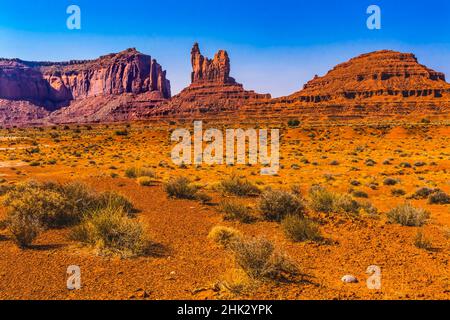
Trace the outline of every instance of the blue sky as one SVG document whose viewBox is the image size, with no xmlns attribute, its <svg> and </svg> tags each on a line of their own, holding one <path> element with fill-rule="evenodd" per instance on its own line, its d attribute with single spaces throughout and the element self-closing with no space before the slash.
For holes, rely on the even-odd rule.
<svg viewBox="0 0 450 320">
<path fill-rule="evenodd" d="M 228 49 L 232 63 L 232 75 L 248 89 L 277 96 L 289 94 L 299 89 L 316 74 L 322 75 L 335 65 L 359 54 L 381 49 L 390 49 L 416 53 L 420 62 L 445 73 L 450 77 L 450 0 L 369 0 L 287 0 L 267 1 L 263 0 L 193 1 L 172 0 L 160 1 L 53 0 L 17 1 L 0 0 L 0 57 L 17 57 L 28 60 L 61 60 L 95 58 L 101 55 L 133 47 L 156 58 L 168 72 L 175 94 L 188 84 L 190 77 L 190 49 L 194 41 L 198 41 L 204 54 L 211 56 L 219 49 Z M 366 8 L 372 4 L 379 5 L 382 11 L 382 30 L 369 30 L 366 26 Z M 66 9 L 71 3 L 81 7 L 82 30 L 68 30 L 66 26 Z"/>
</svg>

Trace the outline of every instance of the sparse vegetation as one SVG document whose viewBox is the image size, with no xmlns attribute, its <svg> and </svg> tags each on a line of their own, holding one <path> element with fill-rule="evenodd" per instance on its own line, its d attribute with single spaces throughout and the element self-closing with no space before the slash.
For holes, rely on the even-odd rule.
<svg viewBox="0 0 450 320">
<path fill-rule="evenodd" d="M 429 198 L 429 204 L 442 204 L 440 205 L 450 204 L 450 196 L 444 192 L 439 190 L 430 195 Z"/>
<path fill-rule="evenodd" d="M 229 178 L 225 180 L 221 181 L 220 186 L 222 190 L 225 194 L 233 195 L 241 197 L 254 196 L 260 194 L 259 188 L 246 179 L 239 178 L 238 176 L 234 175 Z"/>
<path fill-rule="evenodd" d="M 243 239 L 233 242 L 230 249 L 234 252 L 236 262 L 246 273 L 249 277 L 257 280 L 268 279 L 278 281 L 285 280 L 289 280 L 295 277 L 299 274 L 298 268 L 286 255 L 275 249 L 274 245 L 270 241 L 263 238 L 254 238 L 250 239 Z"/>
<path fill-rule="evenodd" d="M 426 238 L 423 232 L 424 231 L 419 230 L 416 235 L 414 240 L 414 244 L 417 248 L 425 250 L 431 250 L 432 248 L 432 244 L 430 240 Z"/>
<path fill-rule="evenodd" d="M 133 167 L 126 169 L 125 174 L 126 177 L 134 179 L 142 177 L 155 178 L 156 178 L 156 176 L 155 172 L 149 169 L 141 167 Z"/>
<path fill-rule="evenodd" d="M 227 227 L 221 226 L 215 226 L 211 231 L 208 236 L 208 238 L 212 240 L 216 243 L 226 248 L 229 248 L 232 244 L 233 243 L 240 240 L 242 236 L 240 232 L 235 229 Z"/>
<path fill-rule="evenodd" d="M 72 239 L 96 249 L 99 254 L 104 255 L 118 255 L 124 258 L 134 257 L 147 254 L 151 244 L 147 237 L 141 224 L 129 217 L 123 209 L 114 207 L 103 208 L 91 213 L 81 224 L 73 229 L 71 236 Z"/>
<path fill-rule="evenodd" d="M 263 216 L 265 220 L 271 221 L 275 221 L 279 222 L 288 215 L 298 215 L 303 216 L 305 210 L 305 206 L 302 200 L 297 196 L 291 193 L 285 191 L 277 190 L 268 190 L 262 193 L 259 205 L 259 207 Z"/>
<path fill-rule="evenodd" d="M 195 199 L 198 191 L 198 187 L 193 185 L 190 180 L 184 177 L 179 177 L 177 178 L 173 178 L 168 181 L 165 185 L 165 189 L 169 197 L 179 199 Z"/>
<path fill-rule="evenodd" d="M 334 193 L 330 192 L 324 188 L 315 186 L 311 188 L 309 193 L 310 199 L 310 205 L 313 210 L 317 212 L 331 213 L 335 207 L 335 202 L 337 197 Z"/>
<path fill-rule="evenodd" d="M 234 200 L 225 200 L 220 203 L 220 211 L 224 213 L 225 220 L 238 221 L 245 223 L 252 223 L 255 219 L 251 214 L 247 206 L 241 203 Z"/>
<path fill-rule="evenodd" d="M 305 217 L 302 217 L 290 215 L 284 218 L 281 223 L 284 232 L 287 238 L 295 242 L 310 241 L 319 241 L 323 238 L 320 233 L 319 228 L 314 222 Z"/>
<path fill-rule="evenodd" d="M 387 213 L 388 220 L 392 223 L 396 223 L 400 224 L 404 226 L 415 226 L 419 227 L 424 225 L 427 221 L 430 215 L 426 210 L 419 208 L 414 208 L 409 202 L 404 204 L 400 205 L 393 209 Z"/>
</svg>

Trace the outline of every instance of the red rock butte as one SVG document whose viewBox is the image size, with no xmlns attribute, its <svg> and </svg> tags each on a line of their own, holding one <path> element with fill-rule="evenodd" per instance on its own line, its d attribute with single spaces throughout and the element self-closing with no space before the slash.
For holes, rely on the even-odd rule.
<svg viewBox="0 0 450 320">
<path fill-rule="evenodd" d="M 216 116 L 226 111 L 231 111 L 236 112 L 241 107 L 250 101 L 266 100 L 272 97 L 268 94 L 259 94 L 252 91 L 244 90 L 243 85 L 236 82 L 234 78 L 230 77 L 230 60 L 227 52 L 223 50 L 218 51 L 212 60 L 203 56 L 200 51 L 199 46 L 196 42 L 191 51 L 191 62 L 192 66 L 191 83 L 189 87 L 185 88 L 182 92 L 151 112 L 149 116 L 205 116 L 206 114 L 210 116 Z"/>
<path fill-rule="evenodd" d="M 87 61 L 74 61 L 58 63 L 0 59 L 0 125 L 9 125 L 127 121 L 166 118 L 190 118 L 209 117 L 234 120 L 238 117 L 249 118 L 349 119 L 371 117 L 389 118 L 394 117 L 421 117 L 425 115 L 443 118 L 448 118 L 450 110 L 450 84 L 446 82 L 444 74 L 430 69 L 419 63 L 413 54 L 384 50 L 361 55 L 335 67 L 323 77 L 316 76 L 298 92 L 288 96 L 274 99 L 268 94 L 260 94 L 247 90 L 230 76 L 231 65 L 228 53 L 223 50 L 218 51 L 212 60 L 203 56 L 197 43 L 191 49 L 191 84 L 175 96 L 171 97 L 170 83 L 163 68 L 152 58 L 133 49 Z"/>
</svg>

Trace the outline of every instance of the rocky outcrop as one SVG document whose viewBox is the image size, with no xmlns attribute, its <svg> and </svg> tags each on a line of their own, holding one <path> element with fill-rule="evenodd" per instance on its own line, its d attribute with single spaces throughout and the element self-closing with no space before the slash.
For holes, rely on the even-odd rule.
<svg viewBox="0 0 450 320">
<path fill-rule="evenodd" d="M 192 67 L 191 84 L 180 93 L 150 112 L 149 117 L 179 115 L 199 116 L 203 114 L 208 114 L 215 115 L 228 110 L 239 110 L 240 107 L 252 101 L 265 100 L 272 98 L 269 94 L 259 94 L 252 91 L 248 91 L 244 89 L 242 84 L 237 83 L 234 78 L 230 77 L 230 60 L 227 52 L 223 50 L 218 51 L 212 60 L 203 56 L 200 51 L 199 46 L 196 42 L 191 51 L 191 61 Z"/>
<path fill-rule="evenodd" d="M 198 43 L 195 43 L 191 51 L 191 58 L 192 70 L 191 83 L 193 84 L 211 82 L 209 83 L 228 84 L 236 84 L 235 79 L 230 77 L 230 60 L 227 52 L 223 50 L 218 51 L 215 56 L 212 60 L 206 58 L 201 54 Z"/>
<path fill-rule="evenodd" d="M 134 49 L 129 49 L 119 53 L 103 56 L 96 60 L 84 61 L 73 61 L 60 63 L 40 62 L 29 62 L 16 59 L 14 60 L 0 59 L 0 98 L 9 101 L 25 101 L 37 107 L 49 111 L 59 110 L 64 107 L 70 107 L 75 102 L 100 97 L 110 98 L 116 96 L 130 94 L 135 95 L 148 94 L 152 97 L 151 101 L 162 101 L 171 97 L 170 83 L 166 77 L 166 73 L 158 63 L 149 56 L 140 53 Z M 5 103 L 0 103 L 0 107 L 7 112 Z M 42 113 L 36 113 L 36 117 L 42 115 Z M 8 118 L 7 114 L 4 118 Z"/>
</svg>

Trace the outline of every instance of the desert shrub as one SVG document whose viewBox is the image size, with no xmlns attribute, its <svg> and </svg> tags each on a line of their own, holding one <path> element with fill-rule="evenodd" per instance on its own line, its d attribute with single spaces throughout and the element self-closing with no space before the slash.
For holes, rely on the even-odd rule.
<svg viewBox="0 0 450 320">
<path fill-rule="evenodd" d="M 198 191 L 198 187 L 191 184 L 190 180 L 184 177 L 176 177 L 178 178 L 173 178 L 168 181 L 165 185 L 165 190 L 169 197 L 179 199 L 195 199 Z"/>
<path fill-rule="evenodd" d="M 147 176 L 142 176 L 138 178 L 137 181 L 141 186 L 152 186 L 156 185 L 156 184 L 155 180 Z"/>
<path fill-rule="evenodd" d="M 79 223 L 83 219 L 83 215 L 89 210 L 95 209 L 101 205 L 97 196 L 86 184 L 79 182 L 73 182 L 63 185 L 54 184 L 48 183 L 43 185 L 43 188 L 53 190 L 57 192 L 64 198 L 64 202 L 65 206 L 64 210 L 66 218 L 65 224 L 68 225 L 75 223 Z"/>
<path fill-rule="evenodd" d="M 370 218 L 375 218 L 375 219 L 379 218 L 378 211 L 378 210 L 371 202 L 367 201 L 361 201 L 363 202 L 359 202 L 359 207 L 360 205 L 359 212 L 362 215 L 364 215 Z"/>
<path fill-rule="evenodd" d="M 29 215 L 22 213 L 17 213 L 8 217 L 7 227 L 13 237 L 14 241 L 19 247 L 24 248 L 29 247 L 37 236 L 38 236 L 43 229 L 41 222 L 39 217 L 33 215 Z"/>
<path fill-rule="evenodd" d="M 68 218 L 64 210 L 65 206 L 64 198 L 57 192 L 40 188 L 36 183 L 27 183 L 26 184 L 22 184 L 7 193 L 4 200 L 4 205 L 8 207 L 8 220 L 13 220 L 17 217 L 25 217 L 18 220 L 24 222 L 37 220 L 42 226 L 49 227 L 58 227 L 64 224 L 68 219 Z"/>
<path fill-rule="evenodd" d="M 4 203 L 8 208 L 8 216 L 11 217 L 18 214 L 33 217 L 37 217 L 43 227 L 48 228 L 57 228 L 69 226 L 79 223 L 91 212 L 95 210 L 107 207 L 122 208 L 126 213 L 131 213 L 134 209 L 132 203 L 125 197 L 114 192 L 105 192 L 97 194 L 86 185 L 79 182 L 74 182 L 66 184 L 59 184 L 50 182 L 44 183 L 30 182 L 20 184 L 10 190 L 5 196 Z M 25 219 L 22 221 L 29 221 Z"/>
<path fill-rule="evenodd" d="M 372 167 L 376 165 L 378 163 L 372 159 L 368 159 L 365 161 L 365 165 L 368 166 Z"/>
<path fill-rule="evenodd" d="M 240 240 L 241 236 L 241 233 L 235 229 L 229 227 L 219 226 L 215 226 L 210 232 L 208 236 L 208 238 L 215 242 L 216 243 L 226 248 L 229 248 L 231 244 L 235 242 Z"/>
<path fill-rule="evenodd" d="M 256 195 L 260 193 L 259 188 L 246 179 L 242 179 L 234 175 L 229 178 L 225 180 L 221 181 L 220 186 L 223 192 L 223 193 L 243 197 Z"/>
<path fill-rule="evenodd" d="M 154 171 L 153 170 L 141 167 L 130 167 L 132 168 L 127 168 L 125 171 L 125 176 L 129 178 L 135 179 L 136 178 L 143 177 L 156 178 L 156 175 Z"/>
<path fill-rule="evenodd" d="M 126 213 L 130 215 L 136 211 L 133 204 L 128 198 L 121 194 L 114 191 L 107 191 L 99 194 L 96 198 L 96 204 L 95 209 L 110 208 L 114 208 L 123 210 Z"/>
<path fill-rule="evenodd" d="M 276 250 L 272 242 L 262 238 L 253 238 L 251 239 L 243 239 L 232 243 L 231 248 L 235 256 L 236 263 L 243 269 L 250 278 L 258 279 L 285 280 L 298 275 L 298 268 L 289 258 L 282 253 Z"/>
<path fill-rule="evenodd" d="M 128 136 L 129 134 L 128 130 L 124 129 L 122 130 L 116 130 L 115 133 L 116 136 Z"/>
<path fill-rule="evenodd" d="M 444 192 L 439 190 L 429 196 L 429 201 L 428 199 L 429 204 L 450 204 L 450 196 Z"/>
<path fill-rule="evenodd" d="M 292 128 L 298 127 L 301 123 L 298 119 L 292 119 L 288 121 L 288 126 Z"/>
<path fill-rule="evenodd" d="M 426 187 L 422 187 L 422 188 L 417 189 L 413 195 L 410 197 L 413 199 L 424 199 L 428 198 L 431 194 L 435 192 L 435 189 L 430 188 Z"/>
<path fill-rule="evenodd" d="M 404 196 L 406 193 L 406 191 L 402 189 L 392 189 L 391 192 L 392 195 L 395 196 Z"/>
<path fill-rule="evenodd" d="M 333 210 L 331 211 L 338 213 L 345 213 L 355 215 L 359 214 L 361 207 L 360 203 L 352 198 L 350 195 L 346 194 L 342 195 L 336 195 L 334 198 L 333 206 Z"/>
<path fill-rule="evenodd" d="M 220 209 L 224 214 L 225 220 L 229 220 L 233 221 L 237 220 L 243 223 L 250 223 L 254 221 L 254 217 L 250 214 L 250 210 L 243 204 L 239 202 L 231 200 L 225 200 L 220 203 Z"/>
<path fill-rule="evenodd" d="M 199 201 L 203 204 L 210 204 L 212 197 L 208 194 L 202 191 L 198 191 L 195 195 L 195 199 Z"/>
<path fill-rule="evenodd" d="M 117 255 L 125 258 L 139 256 L 147 254 L 150 247 L 150 242 L 146 236 L 142 225 L 137 221 L 130 218 L 123 209 L 114 207 L 103 208 L 91 213 L 81 224 L 73 229 L 71 234 L 71 238 L 84 244 L 95 248 L 99 254 L 106 255 Z"/>
<path fill-rule="evenodd" d="M 358 190 L 353 192 L 353 196 L 357 198 L 369 198 L 368 194 L 367 193 L 363 191 Z"/>
<path fill-rule="evenodd" d="M 397 184 L 398 182 L 398 180 L 393 178 L 387 177 L 389 178 L 386 178 L 383 182 L 384 185 L 388 186 L 392 186 Z"/>
<path fill-rule="evenodd" d="M 318 227 L 315 223 L 304 217 L 295 216 L 289 215 L 284 218 L 281 223 L 284 232 L 287 238 L 291 240 L 297 242 L 308 241 L 318 241 L 322 238 Z"/>
<path fill-rule="evenodd" d="M 423 226 L 427 221 L 430 215 L 428 212 L 423 209 L 413 207 L 409 202 L 404 204 L 400 205 L 388 212 L 387 215 L 389 222 L 393 223 L 397 223 L 406 226 Z"/>
<path fill-rule="evenodd" d="M 310 201 L 310 206 L 314 211 L 319 212 L 329 213 L 333 211 L 335 207 L 334 205 L 337 197 L 336 194 L 329 191 L 324 188 L 316 186 L 310 189 L 309 193 Z"/>
<path fill-rule="evenodd" d="M 263 216 L 265 220 L 272 221 L 281 221 L 285 216 L 290 215 L 298 215 L 303 216 L 305 210 L 305 206 L 302 200 L 297 196 L 291 193 L 285 191 L 279 190 L 266 190 L 262 195 L 259 203 L 259 207 Z"/>
<path fill-rule="evenodd" d="M 416 235 L 414 240 L 414 244 L 417 248 L 427 250 L 431 250 L 432 248 L 432 244 L 430 240 L 425 237 L 424 233 L 420 230 L 419 230 Z"/>
<path fill-rule="evenodd" d="M 360 186 L 361 184 L 362 183 L 357 180 L 353 180 L 349 183 L 353 186 Z"/>
</svg>

